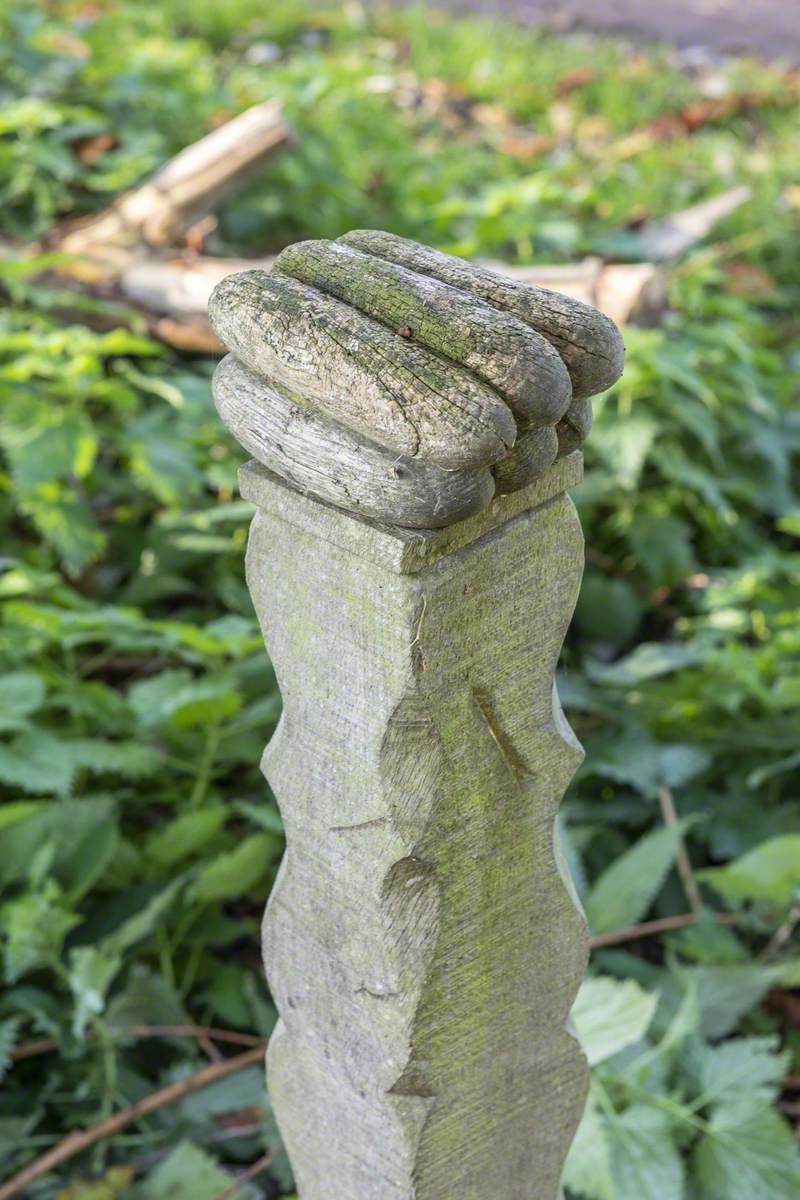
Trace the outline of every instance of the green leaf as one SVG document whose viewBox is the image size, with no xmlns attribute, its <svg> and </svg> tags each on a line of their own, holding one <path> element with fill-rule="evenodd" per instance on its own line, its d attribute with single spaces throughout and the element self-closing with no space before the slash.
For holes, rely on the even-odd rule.
<svg viewBox="0 0 800 1200">
<path fill-rule="evenodd" d="M 756 1097 L 768 1104 L 773 1101 L 789 1068 L 790 1055 L 778 1053 L 778 1038 L 773 1036 L 731 1039 L 718 1045 L 710 1045 L 700 1042 L 693 1045 L 689 1065 L 697 1094 L 695 1105 L 704 1107 L 724 1101 L 738 1103 L 744 1091 L 750 1101 Z"/>
<path fill-rule="evenodd" d="M 26 717 L 41 707 L 46 695 L 45 685 L 40 676 L 30 671 L 19 671 L 0 675 L 0 715 L 4 719 Z"/>
<path fill-rule="evenodd" d="M 643 606 L 630 585 L 623 580 L 610 578 L 597 571 L 588 571 L 584 579 L 575 613 L 575 621 L 582 634 L 593 641 L 608 643 L 615 647 L 622 647 L 630 643 L 639 628 L 643 613 Z"/>
<path fill-rule="evenodd" d="M 672 642 L 641 643 L 633 652 L 609 666 L 590 660 L 587 666 L 587 673 L 591 679 L 614 686 L 633 687 L 650 680 L 666 676 L 696 663 L 700 655 L 697 646 Z"/>
<path fill-rule="evenodd" d="M 594 1085 L 591 1085 L 584 1114 L 567 1156 L 562 1182 L 571 1192 L 587 1200 L 616 1200 L 611 1170 L 611 1150 L 604 1122 L 596 1100 Z"/>
<path fill-rule="evenodd" d="M 13 983 L 30 970 L 42 966 L 51 966 L 60 954 L 65 937 L 81 921 L 79 916 L 63 906 L 61 894 L 56 884 L 50 881 L 41 892 L 28 894 L 6 903 L 0 911 L 4 936 L 4 969 L 7 982 Z"/>
<path fill-rule="evenodd" d="M 65 743 L 59 739 L 41 731 L 31 731 L 21 734 L 6 745 L 0 746 L 0 780 L 10 785 L 19 787 L 28 792 L 66 794 L 71 788 L 76 769 L 74 759 Z"/>
<path fill-rule="evenodd" d="M 609 977 L 598 976 L 585 979 L 580 989 L 571 1014 L 580 1041 L 590 1065 L 594 1066 L 642 1039 L 648 1030 L 658 1003 L 658 996 L 644 991 L 633 979 L 621 982 Z"/>
<path fill-rule="evenodd" d="M 73 1033 L 77 1038 L 82 1035 L 91 1017 L 100 1014 L 104 1008 L 107 991 L 122 966 L 121 954 L 110 953 L 102 947 L 82 946 L 72 949 L 69 958 L 69 985 L 75 1000 L 73 1016 Z"/>
<path fill-rule="evenodd" d="M 237 899 L 251 891 L 265 876 L 280 845 L 278 838 L 266 832 L 249 836 L 233 850 L 218 856 L 204 867 L 192 885 L 191 894 L 195 901 L 202 902 Z"/>
<path fill-rule="evenodd" d="M 145 844 L 145 856 L 159 867 L 166 868 L 202 850 L 224 825 L 228 813 L 224 804 L 212 804 L 198 810 L 180 815 L 150 835 Z"/>
<path fill-rule="evenodd" d="M 582 776 L 599 775 L 630 786 L 649 798 L 655 798 L 661 787 L 679 788 L 708 768 L 713 758 L 706 751 L 685 743 L 664 744 L 655 741 L 645 729 L 632 726 L 623 733 L 602 741 L 596 745 L 582 772 Z"/>
<path fill-rule="evenodd" d="M 109 797 L 99 796 L 36 805 L 33 812 L 4 829 L 0 827 L 0 884 L 22 881 L 29 874 L 36 855 L 48 846 L 52 857 L 48 868 L 64 889 L 78 896 L 86 891 L 102 874 L 117 848 L 118 830 L 115 804 Z"/>
<path fill-rule="evenodd" d="M 673 1139 L 671 1123 L 667 1116 L 654 1107 L 644 1104 L 633 1106 L 609 1124 L 614 1184 L 614 1200 L 684 1200 L 684 1169 L 682 1159 Z M 721 1200 L 727 1194 L 720 1192 L 715 1200 Z"/>
<path fill-rule="evenodd" d="M 109 1026 L 115 1028 L 143 1025 L 177 1025 L 188 1023 L 189 1019 L 187 1012 L 171 984 L 159 974 L 155 974 L 145 964 L 137 963 L 131 971 L 125 987 L 113 997 L 107 1008 L 106 1019 Z"/>
<path fill-rule="evenodd" d="M 161 922 L 171 907 L 184 885 L 184 879 L 178 879 L 168 884 L 139 911 L 127 919 L 101 941 L 100 945 L 108 954 L 122 954 L 137 942 L 150 935 Z"/>
<path fill-rule="evenodd" d="M 692 1162 L 701 1200 L 786 1200 L 800 1194 L 800 1156 L 790 1128 L 768 1104 L 745 1096 L 736 1102 L 720 1106 L 712 1116 L 709 1132 L 701 1138 L 692 1156 Z"/>
<path fill-rule="evenodd" d="M 242 697 L 231 685 L 230 676 L 210 676 L 197 680 L 187 670 L 166 671 L 152 679 L 133 685 L 128 694 L 129 703 L 136 713 L 143 728 L 153 728 L 168 722 L 181 729 L 205 726 L 233 715 L 241 709 Z"/>
<path fill-rule="evenodd" d="M 625 928 L 636 923 L 642 919 L 658 894 L 674 861 L 687 821 L 681 821 L 677 825 L 660 828 L 642 838 L 608 867 L 600 876 L 592 888 L 585 904 L 586 916 L 593 933 L 599 934 Z"/>
<path fill-rule="evenodd" d="M 0 1080 L 2 1080 L 12 1062 L 12 1052 L 16 1044 L 21 1020 L 18 1016 L 0 1021 Z"/>
<path fill-rule="evenodd" d="M 735 1028 L 742 1017 L 756 1007 L 762 998 L 780 979 L 780 966 L 763 966 L 755 962 L 737 964 L 679 968 L 678 980 L 685 987 L 695 987 L 700 1018 L 700 1032 L 707 1038 L 716 1039 L 728 1036 Z"/>
<path fill-rule="evenodd" d="M 722 867 L 710 868 L 698 872 L 698 878 L 707 882 L 730 903 L 753 901 L 776 905 L 781 907 L 789 905 L 800 887 L 800 834 L 789 834 L 768 839 L 737 860 Z"/>
<path fill-rule="evenodd" d="M 691 528 L 686 522 L 671 514 L 636 513 L 627 534 L 634 557 L 654 586 L 670 586 L 690 575 L 695 568 L 695 560 L 691 542 Z"/>
<path fill-rule="evenodd" d="M 231 1176 L 224 1172 L 210 1155 L 200 1148 L 187 1141 L 181 1141 L 171 1152 L 168 1157 L 156 1166 L 147 1177 L 134 1191 L 135 1200 L 215 1200 L 229 1189 L 233 1181 Z M 249 1189 L 241 1189 L 241 1196 L 237 1196 L 237 1200 L 243 1200 L 253 1192 Z"/>
<path fill-rule="evenodd" d="M 658 432 L 658 427 L 654 421 L 644 417 L 633 417 L 624 421 L 598 422 L 592 434 L 592 450 L 601 456 L 620 488 L 630 492 L 636 487 L 650 450 Z"/>
</svg>

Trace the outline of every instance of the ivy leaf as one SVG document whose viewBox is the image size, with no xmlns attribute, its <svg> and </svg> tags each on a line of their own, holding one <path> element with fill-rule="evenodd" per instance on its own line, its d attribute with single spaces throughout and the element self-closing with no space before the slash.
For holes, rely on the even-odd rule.
<svg viewBox="0 0 800 1200">
<path fill-rule="evenodd" d="M 707 882 L 725 899 L 733 904 L 749 901 L 761 902 L 784 907 L 790 904 L 800 885 L 800 834 L 788 834 L 768 839 L 737 860 L 722 867 L 710 868 L 698 872 L 698 877 Z"/>
<path fill-rule="evenodd" d="M 571 1014 L 580 1041 L 590 1065 L 594 1066 L 642 1039 L 649 1027 L 658 1005 L 658 996 L 644 991 L 633 979 L 621 982 L 609 977 L 596 976 L 585 979 L 581 986 Z"/>
<path fill-rule="evenodd" d="M 692 1156 L 692 1162 L 701 1200 L 771 1200 L 784 1200 L 800 1194 L 800 1156 L 790 1128 L 768 1104 L 745 1096 L 739 1101 L 720 1106 L 713 1114 L 708 1133 L 701 1138 Z"/>
<path fill-rule="evenodd" d="M 673 826 L 662 827 L 642 838 L 610 865 L 600 876 L 592 888 L 585 905 L 586 916 L 593 933 L 599 934 L 625 928 L 642 919 L 660 890 L 673 863 L 683 833 L 689 822 L 684 820 Z"/>
</svg>

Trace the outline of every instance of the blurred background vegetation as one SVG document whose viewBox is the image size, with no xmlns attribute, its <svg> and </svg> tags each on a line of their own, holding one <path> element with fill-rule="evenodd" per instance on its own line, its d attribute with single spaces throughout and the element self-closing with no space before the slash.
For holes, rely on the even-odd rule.
<svg viewBox="0 0 800 1200">
<path fill-rule="evenodd" d="M 243 583 L 242 556 L 250 508 L 235 495 L 240 454 L 219 424 L 209 396 L 210 358 L 181 356 L 152 338 L 137 312 L 67 290 L 46 237 L 62 219 L 98 210 L 212 127 L 259 100 L 281 99 L 297 143 L 223 207 L 204 247 L 214 253 L 266 254 L 299 237 L 334 237 L 351 227 L 380 226 L 467 256 L 554 263 L 591 255 L 632 262 L 646 256 L 646 223 L 746 182 L 753 198 L 669 269 L 669 306 L 654 328 L 628 328 L 625 378 L 597 403 L 584 483 L 576 494 L 590 549 L 584 587 L 562 662 L 561 697 L 588 756 L 563 806 L 566 846 L 597 944 L 576 1015 L 593 1063 L 592 1098 L 565 1177 L 572 1200 L 791 1200 L 800 1190 L 792 1127 L 800 1117 L 800 960 L 794 933 L 800 914 L 800 700 L 798 416 L 800 263 L 800 77 L 792 69 L 542 33 L 422 10 L 377 10 L 280 0 L 7 2 L 0 17 L 0 516 L 4 532 L 0 572 L 0 872 L 4 989 L 0 1003 L 0 1158 L 5 1178 L 37 1160 L 75 1128 L 102 1130 L 92 1146 L 42 1174 L 20 1194 L 50 1200 L 204 1200 L 288 1196 L 293 1188 L 255 1060 L 275 1018 L 259 964 L 258 922 L 282 852 L 281 821 L 257 765 L 281 705 Z M 118 1130 L 102 1125 L 115 1113 L 236 1056 L 246 1061 Z"/>
</svg>

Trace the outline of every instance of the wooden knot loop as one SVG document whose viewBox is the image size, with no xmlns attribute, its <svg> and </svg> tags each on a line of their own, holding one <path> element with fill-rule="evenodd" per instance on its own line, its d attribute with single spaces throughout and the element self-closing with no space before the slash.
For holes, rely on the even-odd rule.
<svg viewBox="0 0 800 1200">
<path fill-rule="evenodd" d="M 277 258 L 270 273 L 253 269 L 224 279 L 210 297 L 210 319 L 216 333 L 232 352 L 218 367 L 214 381 L 215 400 L 225 425 L 259 462 L 301 491 L 373 520 L 409 528 L 434 528 L 450 525 L 486 507 L 496 493 L 515 491 L 543 475 L 559 457 L 578 448 L 591 428 L 590 396 L 611 386 L 623 371 L 624 349 L 620 332 L 608 318 L 590 306 L 547 289 L 530 286 L 390 233 L 355 230 L 337 241 L 309 241 L 290 246 Z"/>
</svg>

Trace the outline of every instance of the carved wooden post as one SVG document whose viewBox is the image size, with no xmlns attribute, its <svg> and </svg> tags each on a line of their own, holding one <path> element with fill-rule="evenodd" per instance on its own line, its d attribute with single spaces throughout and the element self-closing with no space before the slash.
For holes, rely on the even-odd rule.
<svg viewBox="0 0 800 1200">
<path fill-rule="evenodd" d="M 281 1018 L 268 1055 L 268 1087 L 304 1200 L 556 1200 L 565 1155 L 581 1114 L 587 1079 L 585 1061 L 567 1020 L 587 959 L 587 934 L 554 835 L 555 812 L 582 753 L 559 708 L 553 676 L 582 572 L 582 536 L 567 489 L 580 479 L 582 456 L 575 448 L 590 421 L 586 395 L 611 382 L 621 369 L 621 342 L 611 323 L 581 304 L 517 284 L 386 234 L 362 232 L 340 241 L 292 247 L 278 260 L 277 274 L 237 276 L 220 285 L 211 306 L 215 328 L 235 353 L 219 369 L 214 390 L 222 416 L 258 461 L 242 469 L 242 494 L 257 504 L 248 553 L 248 582 L 283 693 L 284 716 L 264 760 L 285 819 L 288 850 L 264 921 L 265 962 Z"/>
</svg>

